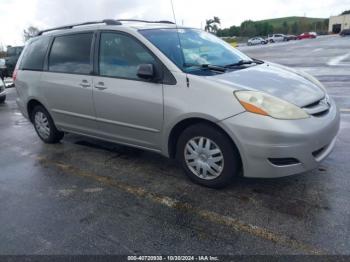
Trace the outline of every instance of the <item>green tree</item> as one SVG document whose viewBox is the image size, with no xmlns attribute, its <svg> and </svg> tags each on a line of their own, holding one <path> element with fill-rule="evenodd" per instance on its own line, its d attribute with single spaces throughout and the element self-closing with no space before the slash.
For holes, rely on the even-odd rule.
<svg viewBox="0 0 350 262">
<path fill-rule="evenodd" d="M 343 15 L 350 14 L 350 10 L 345 10 L 347 11 L 344 11 L 340 14 Z"/>
<path fill-rule="evenodd" d="M 229 33 L 230 35 L 228 36 L 239 36 L 240 34 L 240 27 L 235 26 L 231 26 L 229 29 Z"/>
<path fill-rule="evenodd" d="M 227 37 L 240 36 L 240 27 L 238 26 L 231 26 L 230 28 L 220 29 L 218 29 L 217 34 L 217 36 L 222 37 Z"/>
<path fill-rule="evenodd" d="M 299 34 L 300 30 L 299 27 L 299 23 L 298 22 L 294 22 L 291 27 L 291 32 L 294 34 Z"/>
<path fill-rule="evenodd" d="M 299 28 L 300 32 L 305 32 L 309 31 L 309 24 L 307 22 L 306 17 L 301 17 L 300 19 Z"/>
<path fill-rule="evenodd" d="M 255 24 L 252 20 L 247 20 L 243 22 L 242 21 L 241 28 L 241 36 L 246 36 L 251 37 L 257 35 L 257 32 Z"/>
<path fill-rule="evenodd" d="M 325 19 L 323 22 L 323 27 L 325 32 L 328 32 L 329 19 Z"/>
<path fill-rule="evenodd" d="M 257 35 L 263 36 L 267 36 L 268 34 L 272 34 L 274 30 L 274 29 L 273 25 L 272 25 L 267 22 L 255 22 L 255 27 Z"/>
<path fill-rule="evenodd" d="M 285 20 L 282 25 L 282 33 L 287 34 L 289 33 L 290 29 L 288 24 Z"/>
</svg>

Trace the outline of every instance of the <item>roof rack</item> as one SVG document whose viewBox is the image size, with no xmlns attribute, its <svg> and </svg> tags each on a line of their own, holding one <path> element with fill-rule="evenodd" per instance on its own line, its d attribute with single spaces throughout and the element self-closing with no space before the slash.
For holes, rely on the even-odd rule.
<svg viewBox="0 0 350 262">
<path fill-rule="evenodd" d="M 104 19 L 106 20 L 99 21 L 95 21 L 80 23 L 74 24 L 58 27 L 53 28 L 44 30 L 38 32 L 37 36 L 41 35 L 44 33 L 52 31 L 67 29 L 72 29 L 73 27 L 82 26 L 88 25 L 99 24 L 103 23 L 107 25 L 122 25 L 122 23 L 116 20 L 110 19 Z"/>
<path fill-rule="evenodd" d="M 123 22 L 135 22 L 150 23 L 157 23 L 172 24 L 176 24 L 173 22 L 165 20 L 155 21 L 142 20 L 136 19 L 118 19 L 114 21 Z"/>
<path fill-rule="evenodd" d="M 73 27 L 82 26 L 88 25 L 99 24 L 103 23 L 107 25 L 122 25 L 121 21 L 122 22 L 134 22 L 153 23 L 157 23 L 174 24 L 173 22 L 164 20 L 158 21 L 152 21 L 133 19 L 116 19 L 118 20 L 110 19 L 105 19 L 101 21 L 93 21 L 81 23 L 74 24 L 63 26 L 53 28 L 39 31 L 37 35 L 38 36 L 42 35 L 44 33 L 52 31 L 68 29 L 72 29 Z"/>
</svg>

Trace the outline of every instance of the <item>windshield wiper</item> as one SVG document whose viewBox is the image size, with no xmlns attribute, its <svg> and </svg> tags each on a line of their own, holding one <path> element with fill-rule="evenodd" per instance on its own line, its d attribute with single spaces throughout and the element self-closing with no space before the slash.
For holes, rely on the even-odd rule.
<svg viewBox="0 0 350 262">
<path fill-rule="evenodd" d="M 223 66 L 208 64 L 196 64 L 186 63 L 185 62 L 184 67 L 197 67 L 199 68 L 213 70 L 213 71 L 226 72 L 227 70 L 227 68 Z"/>
<path fill-rule="evenodd" d="M 252 58 L 255 63 L 258 64 L 264 64 L 264 61 L 258 59 Z"/>
<path fill-rule="evenodd" d="M 249 60 L 239 60 L 238 62 L 226 65 L 225 64 L 225 68 L 231 68 L 229 67 L 239 66 L 251 64 L 256 63 L 255 61 Z"/>
</svg>

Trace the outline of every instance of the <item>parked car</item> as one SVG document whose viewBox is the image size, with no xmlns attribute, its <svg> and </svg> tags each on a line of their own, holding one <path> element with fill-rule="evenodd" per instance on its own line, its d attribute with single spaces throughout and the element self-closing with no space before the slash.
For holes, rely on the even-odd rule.
<svg viewBox="0 0 350 262">
<path fill-rule="evenodd" d="M 286 40 L 288 41 L 293 40 L 297 40 L 297 36 L 295 35 L 286 35 Z"/>
<path fill-rule="evenodd" d="M 345 29 L 340 32 L 340 36 L 350 36 L 350 29 Z"/>
<path fill-rule="evenodd" d="M 260 37 L 255 37 L 250 39 L 249 39 L 247 43 L 247 45 L 252 46 L 250 45 L 254 45 L 267 44 L 268 42 L 268 41 Z"/>
<path fill-rule="evenodd" d="M 3 78 L 0 78 L 0 104 L 4 103 L 6 99 L 6 86 L 4 81 Z"/>
<path fill-rule="evenodd" d="M 316 35 L 306 32 L 301 34 L 297 37 L 298 40 L 307 39 L 312 39 L 316 38 Z"/>
<path fill-rule="evenodd" d="M 7 72 L 6 62 L 5 59 L 1 58 L 0 59 L 0 76 L 2 80 L 3 78 L 7 77 L 8 73 Z"/>
<path fill-rule="evenodd" d="M 177 158 L 189 178 L 200 184 L 211 187 L 222 187 L 232 182 L 233 177 L 240 174 L 247 177 L 282 177 L 314 169 L 333 149 L 340 122 L 339 112 L 335 103 L 328 95 L 322 84 L 309 74 L 280 65 L 250 58 L 215 36 L 202 30 L 182 27 L 178 28 L 170 22 L 143 22 L 133 23 L 122 20 L 103 20 L 94 26 L 93 22 L 68 26 L 47 30 L 28 41 L 14 72 L 14 80 L 18 95 L 17 103 L 22 113 L 32 122 L 39 137 L 46 143 L 57 143 L 68 132 L 153 151 L 172 158 Z"/>
<path fill-rule="evenodd" d="M 286 41 L 287 39 L 287 37 L 285 35 L 281 34 L 274 34 L 272 35 L 268 35 L 268 39 L 267 37 L 268 42 L 272 43 Z"/>
<path fill-rule="evenodd" d="M 11 47 L 13 46 L 8 46 L 7 49 L 5 61 L 6 67 L 7 68 L 6 73 L 6 77 L 12 77 L 13 71 L 17 62 L 18 59 L 23 49 L 23 46 L 17 46 Z"/>
</svg>

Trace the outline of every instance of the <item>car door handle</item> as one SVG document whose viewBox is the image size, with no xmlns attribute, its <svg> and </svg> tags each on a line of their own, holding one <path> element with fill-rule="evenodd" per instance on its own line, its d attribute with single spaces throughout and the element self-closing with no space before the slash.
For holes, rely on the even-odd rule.
<svg viewBox="0 0 350 262">
<path fill-rule="evenodd" d="M 82 80 L 82 82 L 80 84 L 81 87 L 86 88 L 91 86 L 91 84 L 86 80 Z"/>
<path fill-rule="evenodd" d="M 98 82 L 95 86 L 95 88 L 99 90 L 104 90 L 108 88 L 106 86 L 105 88 L 104 82 Z"/>
</svg>

